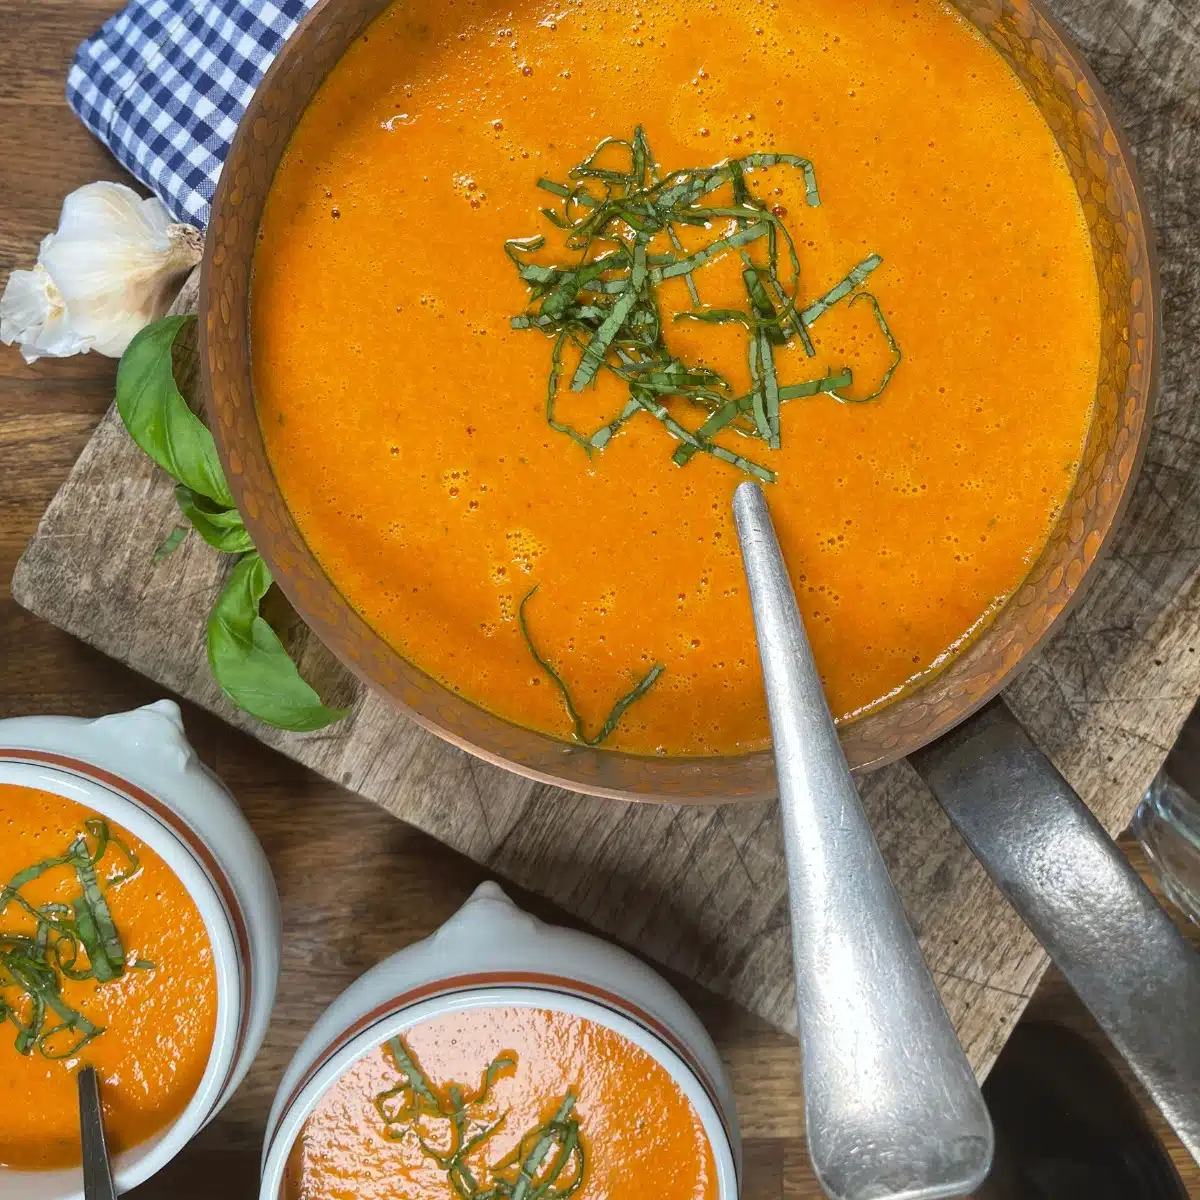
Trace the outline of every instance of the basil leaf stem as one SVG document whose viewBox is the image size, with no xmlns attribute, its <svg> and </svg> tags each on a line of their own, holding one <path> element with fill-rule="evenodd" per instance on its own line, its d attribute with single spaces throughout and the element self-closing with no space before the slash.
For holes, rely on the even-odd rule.
<svg viewBox="0 0 1200 1200">
<path fill-rule="evenodd" d="M 152 561 L 155 566 L 165 559 L 176 550 L 186 537 L 189 531 L 188 527 L 184 525 L 176 525 L 156 549 L 152 557 Z"/>
</svg>

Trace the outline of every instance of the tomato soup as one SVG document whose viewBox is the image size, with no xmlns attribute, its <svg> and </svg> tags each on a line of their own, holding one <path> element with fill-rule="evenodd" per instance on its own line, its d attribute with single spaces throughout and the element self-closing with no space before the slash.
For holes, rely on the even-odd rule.
<svg viewBox="0 0 1200 1200">
<path fill-rule="evenodd" d="M 292 1149 L 284 1189 L 284 1200 L 346 1200 L 390 1196 L 445 1200 L 489 1193 L 507 1195 L 524 1170 L 533 1183 L 529 1195 L 574 1195 L 577 1200 L 717 1200 L 716 1166 L 701 1121 L 669 1074 L 656 1060 L 618 1034 L 581 1017 L 560 1012 L 508 1007 L 448 1014 L 424 1022 L 358 1060 L 325 1092 Z"/>
<path fill-rule="evenodd" d="M 741 479 L 768 476 L 767 495 L 834 715 L 846 721 L 894 698 L 963 648 L 1022 582 L 1072 487 L 1090 420 L 1099 356 L 1099 301 L 1091 250 L 1075 187 L 1051 131 L 1004 61 L 952 7 L 934 0 L 674 2 L 433 0 L 391 6 L 335 67 L 296 129 L 265 206 L 251 292 L 256 401 L 271 463 L 303 536 L 339 590 L 399 653 L 474 703 L 528 728 L 642 754 L 735 754 L 766 746 L 770 733 L 730 503 Z M 696 454 L 687 447 L 725 394 L 755 399 Z M 563 299 L 570 239 L 575 264 L 607 253 L 610 271 Z M 654 226 L 671 179 L 701 180 L 694 207 Z M 585 245 L 588 214 L 623 203 L 627 215 Z M 724 171 L 722 187 L 704 193 L 704 170 Z M 622 290 L 641 297 L 618 312 Z"/>
<path fill-rule="evenodd" d="M 217 1002 L 213 956 L 200 914 L 178 878 L 155 852 L 111 822 L 56 794 L 21 786 L 0 784 L 0 887 L 0 993 L 6 1019 L 0 1026 L 0 1093 L 4 1098 L 4 1119 L 0 1134 L 0 1165 L 20 1169 L 62 1168 L 81 1162 L 76 1071 L 90 1065 L 98 1071 L 109 1148 L 116 1154 L 152 1137 L 182 1114 L 204 1075 L 213 1042 Z"/>
</svg>

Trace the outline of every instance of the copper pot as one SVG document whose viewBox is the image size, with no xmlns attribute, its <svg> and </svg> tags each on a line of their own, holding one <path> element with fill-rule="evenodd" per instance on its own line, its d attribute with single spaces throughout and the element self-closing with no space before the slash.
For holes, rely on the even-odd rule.
<svg viewBox="0 0 1200 1200">
<path fill-rule="evenodd" d="M 1077 480 L 1050 538 L 1023 584 L 967 650 L 887 706 L 842 727 L 840 736 L 850 765 L 864 770 L 908 754 L 992 876 L 1058 963 L 1194 1154 L 1200 1145 L 1200 962 L 1091 814 L 995 695 L 1031 657 L 1082 593 L 1125 508 L 1146 445 L 1157 374 L 1160 299 L 1153 240 L 1131 156 L 1095 78 L 1059 28 L 1032 0 L 956 0 L 959 8 L 992 42 L 1030 93 L 1065 153 L 1089 227 L 1102 305 L 1100 365 L 1095 412 Z M 292 131 L 333 64 L 391 0 L 320 0 L 276 58 L 243 117 L 213 201 L 201 283 L 201 359 L 212 426 L 235 498 L 256 545 L 299 614 L 342 661 L 421 725 L 471 753 L 535 779 L 596 795 L 647 801 L 724 802 L 775 795 L 775 767 L 769 750 L 733 757 L 662 759 L 591 749 L 519 728 L 456 696 L 389 648 L 340 595 L 302 540 L 271 471 L 257 419 L 250 366 L 249 299 L 253 253 L 264 202 Z"/>
<path fill-rule="evenodd" d="M 222 173 L 212 206 L 201 285 L 201 353 L 211 421 L 235 498 L 256 544 L 295 608 L 326 645 L 361 678 L 425 728 L 482 758 L 546 782 L 592 794 L 639 800 L 718 802 L 774 795 L 774 768 L 770 751 L 709 758 L 651 758 L 575 745 L 515 726 L 454 694 L 392 650 L 343 598 L 305 545 L 271 471 L 256 414 L 250 365 L 250 276 L 257 229 L 276 168 L 301 114 L 337 59 L 390 0 L 320 0 L 283 48 L 248 106 Z M 1091 567 L 1117 527 L 1145 446 L 1155 385 L 1159 339 L 1159 294 L 1153 243 L 1130 153 L 1094 77 L 1053 22 L 1026 0 L 960 0 L 959 7 L 1009 62 L 1045 116 L 1067 157 L 1090 229 L 1102 304 L 1102 343 L 1095 415 L 1076 482 L 1050 538 L 1021 588 L 966 651 L 887 706 L 843 726 L 840 734 L 851 767 L 869 769 L 910 753 L 957 724 L 1003 687 L 1081 595 Z"/>
</svg>

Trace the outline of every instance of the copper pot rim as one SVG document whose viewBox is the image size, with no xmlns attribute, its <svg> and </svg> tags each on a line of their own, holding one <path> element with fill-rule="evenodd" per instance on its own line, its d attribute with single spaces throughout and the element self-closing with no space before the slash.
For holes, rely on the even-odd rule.
<svg viewBox="0 0 1200 1200">
<path fill-rule="evenodd" d="M 1097 576 L 1096 566 L 1111 549 L 1129 505 L 1148 444 L 1157 395 L 1163 333 L 1159 263 L 1145 190 L 1125 133 L 1114 117 L 1112 102 L 1082 54 L 1060 22 L 1037 0 L 1002 0 L 1009 8 L 1031 14 L 1053 33 L 1070 62 L 1088 84 L 1117 144 L 1117 158 L 1129 177 L 1133 214 L 1144 233 L 1141 242 L 1149 283 L 1145 300 L 1149 313 L 1144 381 L 1137 393 L 1141 420 L 1129 468 L 1095 551 L 1063 603 L 1013 661 L 994 674 L 987 686 L 952 706 L 930 724 L 872 754 L 855 755 L 852 738 L 866 725 L 887 712 L 892 719 L 987 646 L 1002 619 L 1036 574 L 1054 539 L 1057 523 L 1027 575 L 963 649 L 936 670 L 927 671 L 895 697 L 841 725 L 842 738 L 854 773 L 872 771 L 907 756 L 950 731 L 995 697 L 1025 669 L 1076 608 Z M 656 757 L 579 746 L 514 724 L 454 693 L 388 646 L 388 651 L 429 684 L 487 719 L 544 743 L 550 765 L 542 766 L 507 755 L 460 733 L 389 691 L 358 661 L 342 652 L 330 626 L 315 613 L 288 572 L 279 571 L 264 553 L 275 581 L 300 616 L 350 671 L 394 709 L 440 739 L 477 758 L 544 785 L 626 802 L 710 805 L 767 800 L 777 795 L 770 747 L 736 755 L 696 757 Z M 209 220 L 201 266 L 199 342 L 203 394 L 222 465 L 256 548 L 270 541 L 264 522 L 246 503 L 246 491 L 239 473 L 231 469 L 230 450 L 216 423 L 209 319 L 216 303 L 212 289 L 216 221 Z M 241 118 L 228 157 L 247 139 L 274 81 L 283 73 L 303 36 L 324 22 L 346 0 L 320 0 L 307 12 L 270 65 Z M 671 786 L 661 789 L 609 785 L 568 768 L 574 759 L 595 757 L 628 763 L 654 777 L 665 768 Z M 212 198 L 213 215 L 229 204 L 233 183 L 223 170 Z M 366 624 L 321 569 L 324 584 L 360 623 Z M 746 787 L 728 781 L 746 773 L 763 781 Z M 376 15 L 387 8 L 391 0 L 379 0 Z M 243 329 L 249 359 L 249 328 Z M 691 778 L 705 781 L 692 789 Z M 1066 519 L 1066 503 L 1058 523 Z"/>
</svg>

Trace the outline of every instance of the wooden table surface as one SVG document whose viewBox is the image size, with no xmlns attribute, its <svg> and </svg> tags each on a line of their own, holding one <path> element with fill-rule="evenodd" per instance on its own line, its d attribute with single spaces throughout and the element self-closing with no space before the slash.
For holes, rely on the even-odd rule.
<svg viewBox="0 0 1200 1200">
<path fill-rule="evenodd" d="M 256 1195 L 261 1132 L 274 1088 L 293 1049 L 324 1006 L 356 976 L 397 948 L 428 934 L 456 908 L 481 877 L 477 866 L 194 708 L 184 706 L 188 730 L 201 755 L 233 788 L 264 845 L 279 882 L 284 918 L 284 961 L 277 1007 L 264 1049 L 234 1101 L 170 1168 L 135 1193 L 142 1200 L 210 1196 L 218 1188 L 224 1200 L 247 1200 Z M 160 689 L 15 606 L 8 587 L 14 564 L 44 509 L 112 398 L 115 362 L 93 355 L 26 366 L 14 349 L 0 348 L 0 717 L 47 712 L 95 715 L 155 700 Z M 0 0 L 0 277 L 33 261 L 40 238 L 55 226 L 62 198 L 71 189 L 95 179 L 123 179 L 123 173 L 69 112 L 61 94 L 73 47 L 119 6 L 118 0 Z M 732 1071 L 746 1140 L 746 1200 L 800 1200 L 821 1195 L 807 1163 L 803 1142 L 798 1052 L 793 1040 L 727 1004 L 683 987 L 707 1023 Z M 1104 1040 L 1053 971 L 1036 996 L 1029 1015 L 1059 1019 Z M 1174 1139 L 1164 1136 L 1193 1196 L 1200 1198 L 1200 1171 Z M 530 904 L 543 915 L 562 919 L 543 904 Z"/>
</svg>

